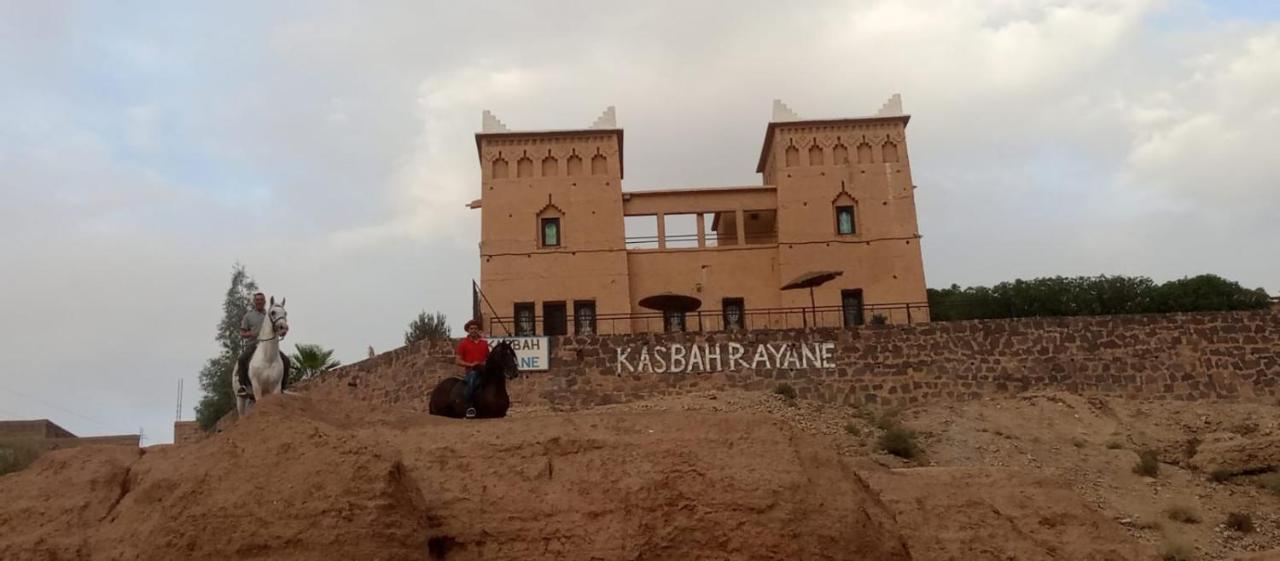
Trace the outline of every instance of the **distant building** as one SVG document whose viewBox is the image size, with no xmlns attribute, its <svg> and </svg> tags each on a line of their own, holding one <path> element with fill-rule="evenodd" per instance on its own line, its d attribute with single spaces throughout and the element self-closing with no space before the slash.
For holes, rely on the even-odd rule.
<svg viewBox="0 0 1280 561">
<path fill-rule="evenodd" d="M 90 445 L 101 445 L 139 447 L 141 438 L 139 434 L 80 437 L 46 419 L 38 420 L 22 420 L 0 421 L 0 445 L 7 441 L 21 441 L 34 444 L 45 450 L 55 450 Z"/>
<path fill-rule="evenodd" d="M 513 131 L 486 110 L 475 140 L 481 167 L 481 197 L 469 206 L 481 210 L 480 283 L 476 306 L 492 334 L 551 335 L 850 326 L 866 322 L 913 323 L 930 321 L 906 131 L 908 119 L 896 94 L 875 115 L 855 118 L 802 119 L 778 100 L 766 129 L 756 171 L 762 175 L 761 185 L 623 191 L 623 134 L 610 107 L 590 128 L 569 130 Z"/>
</svg>

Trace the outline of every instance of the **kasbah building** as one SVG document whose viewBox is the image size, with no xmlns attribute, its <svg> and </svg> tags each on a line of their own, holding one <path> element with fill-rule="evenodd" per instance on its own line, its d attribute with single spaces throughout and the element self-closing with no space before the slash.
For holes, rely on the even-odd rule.
<svg viewBox="0 0 1280 561">
<path fill-rule="evenodd" d="M 475 304 L 489 334 L 526 336 L 849 326 L 865 323 L 916 323 L 930 321 L 906 131 L 909 118 L 896 94 L 874 116 L 804 120 L 779 100 L 774 102 L 772 120 L 765 126 L 757 169 L 761 185 L 624 191 L 624 135 L 611 106 L 589 129 L 513 131 L 487 110 L 475 139 L 482 173 L 480 198 L 468 205 L 482 213 L 481 276 Z"/>
</svg>

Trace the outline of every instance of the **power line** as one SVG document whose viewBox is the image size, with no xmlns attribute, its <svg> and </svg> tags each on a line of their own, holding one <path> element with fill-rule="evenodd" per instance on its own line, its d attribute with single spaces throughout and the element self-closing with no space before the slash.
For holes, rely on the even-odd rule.
<svg viewBox="0 0 1280 561">
<path fill-rule="evenodd" d="M 92 423 L 98 428 L 107 432 L 111 432 L 106 423 L 54 404 L 32 395 L 12 389 L 12 387 L 6 386 L 5 390 L 19 396 L 36 401 L 46 406 L 74 416 Z"/>
</svg>

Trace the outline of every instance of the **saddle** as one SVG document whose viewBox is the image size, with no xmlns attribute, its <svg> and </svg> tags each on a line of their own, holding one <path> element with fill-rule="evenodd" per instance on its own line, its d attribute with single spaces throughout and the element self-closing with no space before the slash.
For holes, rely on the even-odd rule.
<svg viewBox="0 0 1280 561">
<path fill-rule="evenodd" d="M 465 402 L 466 398 L 465 391 L 466 393 L 466 375 L 454 376 L 454 378 L 459 381 L 454 386 L 450 392 L 450 399 L 456 401 Z M 479 392 L 479 388 L 477 385 L 477 395 Z"/>
</svg>

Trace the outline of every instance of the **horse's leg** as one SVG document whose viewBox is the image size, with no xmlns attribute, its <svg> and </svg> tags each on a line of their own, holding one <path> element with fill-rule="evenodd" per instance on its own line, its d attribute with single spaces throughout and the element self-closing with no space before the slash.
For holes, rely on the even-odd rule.
<svg viewBox="0 0 1280 561">
<path fill-rule="evenodd" d="M 250 381 L 255 402 L 260 402 L 263 398 L 265 391 L 264 383 L 261 381 L 262 377 L 262 372 L 260 367 L 256 372 L 251 365 L 249 373 Z"/>
</svg>

